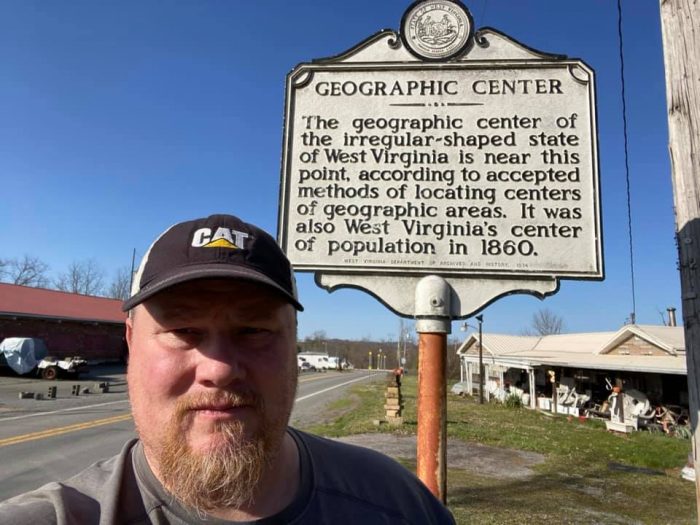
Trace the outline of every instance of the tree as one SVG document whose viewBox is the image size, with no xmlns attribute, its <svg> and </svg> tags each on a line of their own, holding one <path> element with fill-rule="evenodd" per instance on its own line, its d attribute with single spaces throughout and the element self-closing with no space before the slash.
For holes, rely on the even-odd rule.
<svg viewBox="0 0 700 525">
<path fill-rule="evenodd" d="M 327 340 L 327 334 L 325 330 L 316 330 L 305 338 L 306 340 L 311 342 L 312 341 L 316 342 L 323 341 Z"/>
<path fill-rule="evenodd" d="M 78 293 L 86 295 L 100 295 L 103 291 L 103 271 L 94 259 L 89 259 L 82 261 L 75 261 L 71 263 L 67 271 L 59 275 L 54 284 L 58 290 L 74 293 Z"/>
<path fill-rule="evenodd" d="M 46 275 L 49 268 L 48 264 L 35 257 L 25 254 L 22 259 L 9 259 L 0 261 L 0 279 L 13 284 L 25 286 L 42 287 L 48 286 L 49 280 Z"/>
<path fill-rule="evenodd" d="M 447 344 L 446 375 L 447 379 L 455 380 L 460 378 L 461 359 L 457 353 L 457 349 L 464 342 L 458 337 L 454 335 L 448 338 Z"/>
<path fill-rule="evenodd" d="M 309 345 L 306 347 L 316 350 L 323 350 L 324 343 L 328 344 L 327 343 L 327 333 L 323 330 L 317 330 L 312 333 L 306 336 L 305 341 Z"/>
<path fill-rule="evenodd" d="M 125 301 L 129 296 L 131 279 L 129 267 L 123 267 L 118 269 L 109 287 L 108 293 L 108 297 Z"/>
<path fill-rule="evenodd" d="M 539 310 L 532 316 L 531 327 L 524 331 L 524 335 L 534 335 L 541 336 L 559 334 L 564 330 L 564 322 L 562 318 L 548 309 L 544 308 Z"/>
</svg>

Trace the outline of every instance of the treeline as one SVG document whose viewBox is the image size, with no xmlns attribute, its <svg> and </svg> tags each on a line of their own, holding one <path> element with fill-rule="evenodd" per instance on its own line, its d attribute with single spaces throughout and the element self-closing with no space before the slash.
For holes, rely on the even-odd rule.
<svg viewBox="0 0 700 525">
<path fill-rule="evenodd" d="M 22 258 L 0 258 L 0 282 L 32 287 L 45 288 L 86 295 L 107 297 L 122 300 L 129 296 L 130 270 L 126 267 L 120 268 L 110 279 L 94 258 L 71 262 L 64 272 L 63 270 L 51 277 L 49 265 L 37 257 L 25 254 Z"/>
</svg>

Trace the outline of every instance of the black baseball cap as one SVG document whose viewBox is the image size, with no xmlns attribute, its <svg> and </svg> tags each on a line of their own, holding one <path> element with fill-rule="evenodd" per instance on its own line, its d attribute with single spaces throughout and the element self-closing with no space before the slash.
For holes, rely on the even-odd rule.
<svg viewBox="0 0 700 525">
<path fill-rule="evenodd" d="M 123 303 L 122 310 L 127 311 L 160 292 L 172 286 L 193 280 L 209 278 L 228 278 L 245 280 L 265 285 L 277 291 L 298 310 L 304 310 L 299 302 L 291 264 L 274 239 L 265 231 L 234 216 L 220 214 L 176 224 L 170 227 L 157 238 L 145 254 L 134 278 L 130 297 Z"/>
</svg>

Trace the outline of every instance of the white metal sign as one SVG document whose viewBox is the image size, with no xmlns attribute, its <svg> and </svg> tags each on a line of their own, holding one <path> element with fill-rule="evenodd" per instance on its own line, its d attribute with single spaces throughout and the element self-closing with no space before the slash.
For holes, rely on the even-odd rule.
<svg viewBox="0 0 700 525">
<path fill-rule="evenodd" d="M 346 275 L 437 275 L 449 277 L 603 278 L 602 260 L 594 74 L 584 62 L 536 52 L 495 31 L 484 29 L 467 42 L 471 21 L 429 6 L 405 14 L 403 41 L 392 31 L 381 32 L 342 56 L 299 65 L 288 75 L 281 192 L 280 241 L 295 269 Z M 440 49 L 456 49 L 463 54 L 437 63 Z"/>
</svg>

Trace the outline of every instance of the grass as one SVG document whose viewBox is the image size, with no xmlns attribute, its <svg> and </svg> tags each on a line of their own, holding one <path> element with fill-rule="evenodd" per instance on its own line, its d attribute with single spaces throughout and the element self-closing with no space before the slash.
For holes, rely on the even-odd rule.
<svg viewBox="0 0 700 525">
<path fill-rule="evenodd" d="M 494 403 L 480 405 L 470 398 L 462 398 L 448 393 L 448 434 L 450 438 L 489 446 L 523 450 L 543 454 L 546 461 L 534 467 L 535 474 L 529 479 L 513 481 L 479 475 L 469 470 L 448 468 L 448 504 L 459 524 L 503 524 L 550 520 L 560 523 L 649 524 L 673 524 L 696 523 L 694 484 L 680 479 L 680 473 L 691 447 L 690 441 L 647 432 L 638 432 L 624 435 L 609 433 L 601 422 L 546 416 L 538 412 L 522 408 L 510 408 Z M 416 433 L 416 377 L 406 377 L 402 388 L 405 401 L 404 425 L 396 429 L 375 426 L 372 421 L 383 417 L 383 383 L 356 386 L 350 395 L 331 408 L 336 417 L 331 421 L 308 428 L 312 432 L 333 437 L 368 432 Z M 416 468 L 412 461 L 402 461 L 410 468 Z"/>
<path fill-rule="evenodd" d="M 310 432 L 330 437 L 338 437 L 353 434 L 377 431 L 377 427 L 373 424 L 373 420 L 380 418 L 383 409 L 384 399 L 382 391 L 383 383 L 367 384 L 354 385 L 350 390 L 347 398 L 340 399 L 332 403 L 326 408 L 326 412 L 335 415 L 332 419 L 321 424 L 314 425 L 304 428 Z"/>
</svg>

